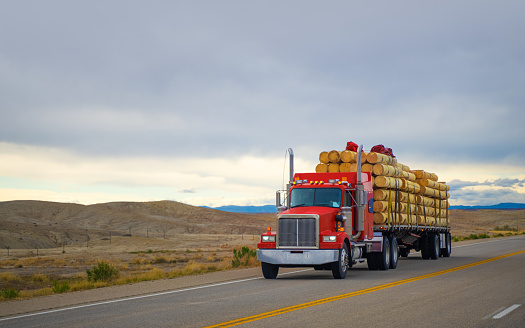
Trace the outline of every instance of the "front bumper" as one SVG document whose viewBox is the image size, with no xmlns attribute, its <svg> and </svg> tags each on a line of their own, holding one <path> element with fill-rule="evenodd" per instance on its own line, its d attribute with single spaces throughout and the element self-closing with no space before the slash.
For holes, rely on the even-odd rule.
<svg viewBox="0 0 525 328">
<path fill-rule="evenodd" d="M 301 266 L 320 265 L 338 261 L 339 251 L 338 249 L 317 249 L 307 250 L 261 249 L 257 249 L 257 258 L 259 261 L 277 265 L 296 265 Z"/>
</svg>

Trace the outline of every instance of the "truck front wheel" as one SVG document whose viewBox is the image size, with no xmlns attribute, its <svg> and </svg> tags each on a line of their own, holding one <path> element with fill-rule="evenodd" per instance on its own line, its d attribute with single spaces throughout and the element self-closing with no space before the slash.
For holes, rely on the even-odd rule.
<svg viewBox="0 0 525 328">
<path fill-rule="evenodd" d="M 277 265 L 272 264 L 264 262 L 261 262 L 261 264 L 263 275 L 266 279 L 274 279 L 277 277 L 279 269 L 279 266 Z"/>
<path fill-rule="evenodd" d="M 342 248 L 340 249 L 339 253 L 339 257 L 337 262 L 332 263 L 332 273 L 334 278 L 337 279 L 343 279 L 346 277 L 347 269 L 348 271 L 350 253 L 349 252 L 348 247 L 346 243 L 344 243 Z"/>
</svg>

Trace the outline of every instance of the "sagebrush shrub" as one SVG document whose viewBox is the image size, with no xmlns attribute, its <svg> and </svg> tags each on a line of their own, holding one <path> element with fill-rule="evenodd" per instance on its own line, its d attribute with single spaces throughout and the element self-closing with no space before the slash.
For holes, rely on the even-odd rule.
<svg viewBox="0 0 525 328">
<path fill-rule="evenodd" d="M 103 261 L 99 262 L 98 261 L 96 266 L 93 266 L 93 270 L 86 269 L 87 276 L 88 280 L 93 282 L 104 281 L 109 281 L 115 279 L 119 277 L 119 270 L 114 267 L 114 266 L 107 263 Z"/>
<path fill-rule="evenodd" d="M 8 289 L 7 287 L 0 291 L 1 298 L 10 299 L 18 297 L 20 290 L 10 289 Z"/>
<path fill-rule="evenodd" d="M 56 279 L 53 283 L 52 291 L 55 293 L 63 293 L 69 290 L 70 288 L 70 287 L 67 281 L 62 282 L 64 283 L 59 283 Z"/>
<path fill-rule="evenodd" d="M 232 262 L 232 266 L 234 267 L 238 267 L 242 265 L 247 266 L 250 259 L 250 257 L 255 257 L 256 255 L 256 251 L 254 250 L 250 250 L 248 247 L 244 246 L 239 251 L 235 249 L 233 249 L 234 258 L 233 258 Z"/>
</svg>

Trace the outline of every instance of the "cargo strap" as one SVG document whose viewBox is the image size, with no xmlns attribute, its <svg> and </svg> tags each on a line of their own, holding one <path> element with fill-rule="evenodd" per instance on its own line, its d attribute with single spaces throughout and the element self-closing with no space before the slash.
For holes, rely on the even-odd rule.
<svg viewBox="0 0 525 328">
<path fill-rule="evenodd" d="M 387 216 L 387 225 L 388 229 L 390 229 L 391 217 L 391 189 L 389 186 L 388 191 L 388 202 L 387 209 L 388 207 Z"/>
<path fill-rule="evenodd" d="M 427 222 L 426 211 L 426 207 L 425 200 L 423 200 L 423 210 L 424 218 L 425 226 L 427 226 Z"/>
<path fill-rule="evenodd" d="M 411 208 L 410 197 L 410 193 L 407 193 L 407 215 L 408 225 L 411 226 L 411 210 L 410 206 Z"/>
</svg>

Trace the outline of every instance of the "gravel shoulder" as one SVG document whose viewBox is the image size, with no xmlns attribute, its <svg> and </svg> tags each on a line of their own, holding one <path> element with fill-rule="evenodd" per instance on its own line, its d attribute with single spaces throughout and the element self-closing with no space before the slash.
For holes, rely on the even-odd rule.
<svg viewBox="0 0 525 328">
<path fill-rule="evenodd" d="M 262 277 L 261 268 L 257 267 L 223 271 L 197 275 L 151 281 L 125 285 L 115 286 L 76 292 L 51 295 L 33 299 L 9 301 L 0 303 L 0 318 L 8 317 L 79 306 L 128 298 L 171 291 L 184 289 L 245 279 Z"/>
</svg>

